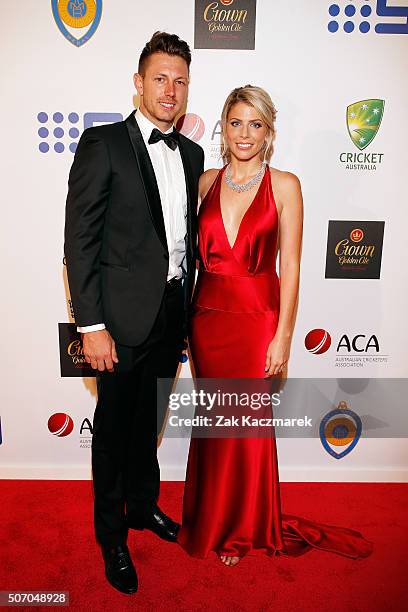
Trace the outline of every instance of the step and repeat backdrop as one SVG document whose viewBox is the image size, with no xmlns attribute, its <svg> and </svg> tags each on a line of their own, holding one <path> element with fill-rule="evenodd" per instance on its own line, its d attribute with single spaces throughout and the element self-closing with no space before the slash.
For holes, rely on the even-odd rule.
<svg viewBox="0 0 408 612">
<path fill-rule="evenodd" d="M 292 378 L 330 380 L 314 401 L 321 402 L 322 414 L 318 435 L 305 439 L 278 438 L 281 480 L 405 481 L 408 474 L 407 427 L 399 400 L 404 396 L 408 368 L 406 314 L 408 310 L 406 251 L 408 219 L 406 196 L 407 152 L 407 116 L 408 0 L 330 1 L 322 0 L 185 0 L 138 2 L 124 0 L 27 0 L 23 3 L 0 1 L 5 26 L 1 41 L 3 97 L 2 150 L 2 342 L 2 400 L 0 408 L 0 459 L 3 478 L 91 478 L 90 452 L 96 391 L 95 379 L 85 363 L 73 316 L 63 254 L 64 212 L 68 174 L 81 132 L 87 127 L 123 120 L 138 103 L 132 81 L 142 47 L 156 29 L 176 33 L 190 44 L 193 55 L 188 106 L 176 127 L 204 148 L 207 167 L 220 167 L 220 114 L 225 99 L 233 88 L 250 83 L 267 89 L 277 108 L 277 136 L 272 165 L 299 175 L 303 189 L 305 217 L 300 297 L 288 376 Z M 163 479 L 184 479 L 188 439 L 164 438 L 159 450 Z M 188 358 L 180 364 L 180 377 L 191 377 Z M 389 429 L 398 410 L 399 426 Z M 301 392 L 295 401 L 307 402 Z"/>
</svg>

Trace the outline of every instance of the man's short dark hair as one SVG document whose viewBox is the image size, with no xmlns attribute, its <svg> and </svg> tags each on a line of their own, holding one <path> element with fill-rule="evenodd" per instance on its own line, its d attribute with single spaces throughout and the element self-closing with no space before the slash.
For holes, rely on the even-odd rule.
<svg viewBox="0 0 408 612">
<path fill-rule="evenodd" d="M 147 42 L 140 55 L 138 69 L 139 74 L 143 74 L 145 70 L 146 61 L 153 53 L 165 53 L 170 55 L 179 56 L 185 60 L 189 69 L 191 61 L 191 52 L 188 44 L 184 41 L 180 39 L 177 35 L 158 31 L 153 34 L 151 39 Z"/>
</svg>

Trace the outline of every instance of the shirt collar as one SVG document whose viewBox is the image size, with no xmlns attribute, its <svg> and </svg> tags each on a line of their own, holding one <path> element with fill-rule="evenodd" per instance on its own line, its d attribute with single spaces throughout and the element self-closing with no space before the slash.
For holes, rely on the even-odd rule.
<svg viewBox="0 0 408 612">
<path fill-rule="evenodd" d="M 150 136 L 153 129 L 158 129 L 156 125 L 151 122 L 141 111 L 139 107 L 134 115 L 136 119 L 143 136 L 145 140 L 148 140 Z M 162 133 L 169 133 L 173 131 L 173 125 L 170 129 Z"/>
</svg>

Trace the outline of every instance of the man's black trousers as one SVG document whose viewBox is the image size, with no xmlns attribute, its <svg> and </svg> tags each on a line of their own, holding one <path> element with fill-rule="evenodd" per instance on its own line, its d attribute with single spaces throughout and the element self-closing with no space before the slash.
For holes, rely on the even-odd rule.
<svg viewBox="0 0 408 612">
<path fill-rule="evenodd" d="M 146 341 L 136 347 L 116 345 L 119 361 L 113 373 L 104 372 L 97 377 L 98 399 L 93 422 L 92 460 L 94 495 L 94 516 L 96 537 L 102 546 L 114 546 L 126 543 L 128 529 L 127 520 L 131 523 L 140 523 L 153 512 L 159 495 L 160 473 L 157 457 L 158 422 L 162 420 L 167 407 L 166 393 L 157 395 L 157 378 L 174 379 L 183 347 L 183 328 L 184 314 L 183 291 L 181 282 L 167 284 L 162 303 L 154 325 Z"/>
</svg>

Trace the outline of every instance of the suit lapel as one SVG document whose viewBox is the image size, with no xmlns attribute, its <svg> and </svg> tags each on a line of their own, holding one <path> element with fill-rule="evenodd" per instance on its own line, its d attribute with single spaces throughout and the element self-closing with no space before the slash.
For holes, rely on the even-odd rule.
<svg viewBox="0 0 408 612">
<path fill-rule="evenodd" d="M 159 191 L 155 175 L 151 161 L 141 133 L 133 112 L 132 112 L 125 122 L 134 152 L 149 209 L 155 229 L 166 251 L 168 250 L 163 215 Z"/>
</svg>

